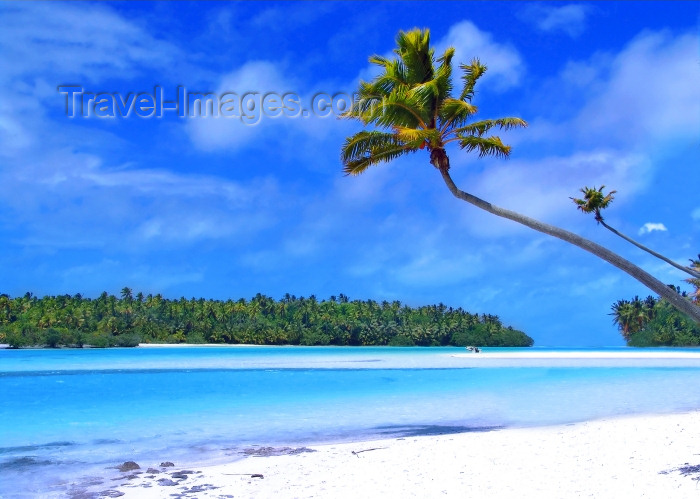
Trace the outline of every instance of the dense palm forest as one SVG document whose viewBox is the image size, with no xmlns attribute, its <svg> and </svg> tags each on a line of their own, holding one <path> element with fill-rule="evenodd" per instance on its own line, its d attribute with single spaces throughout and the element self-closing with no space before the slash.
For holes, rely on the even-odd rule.
<svg viewBox="0 0 700 499">
<path fill-rule="evenodd" d="M 666 300 L 649 296 L 642 301 L 637 295 L 633 300 L 619 300 L 612 305 L 612 312 L 613 320 L 629 346 L 700 346 L 700 324 L 671 306 Z M 700 279 L 695 277 L 700 271 L 700 253 L 697 259 L 690 259 L 690 266 L 684 269 L 694 276 L 684 280 L 695 289 L 689 294 L 681 291 L 679 287 L 668 285 L 680 296 L 696 305 L 700 305 Z"/>
<path fill-rule="evenodd" d="M 637 297 L 631 300 L 618 300 L 612 307 L 613 320 L 629 346 L 645 347 L 650 346 L 700 346 L 700 325 L 674 308 L 665 300 L 649 296 L 643 300 Z"/>
<path fill-rule="evenodd" d="M 167 299 L 160 295 L 133 294 L 131 289 L 124 287 L 119 298 L 105 292 L 96 299 L 84 298 L 80 294 L 38 297 L 28 293 L 21 297 L 0 296 L 0 343 L 8 343 L 11 347 L 34 346 L 91 346 L 95 347 L 134 346 L 140 343 L 212 343 L 278 345 L 327 345 L 458 346 L 470 345 L 487 346 L 532 346 L 533 340 L 522 332 L 503 325 L 497 316 L 485 314 L 472 314 L 460 308 L 454 309 L 443 304 L 413 308 L 399 302 L 350 300 L 343 294 L 319 302 L 313 295 L 307 298 L 287 294 L 280 301 L 260 294 L 248 300 Z"/>
</svg>

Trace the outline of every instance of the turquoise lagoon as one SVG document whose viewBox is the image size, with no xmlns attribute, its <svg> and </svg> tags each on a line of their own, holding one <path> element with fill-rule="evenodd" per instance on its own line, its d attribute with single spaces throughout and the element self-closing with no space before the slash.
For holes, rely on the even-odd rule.
<svg viewBox="0 0 700 499">
<path fill-rule="evenodd" d="M 466 355 L 463 348 L 230 347 L 143 348 L 95 350 L 0 350 L 0 497 L 63 497 L 86 477 L 102 476 L 122 461 L 134 460 L 147 467 L 169 460 L 184 466 L 239 459 L 243 449 L 253 446 L 303 446 L 318 443 L 471 431 L 486 431 L 504 427 L 559 424 L 627 414 L 679 412 L 700 409 L 700 349 L 666 350 L 669 360 L 639 358 L 631 362 L 613 358 L 631 352 L 623 348 L 583 352 L 595 356 L 597 352 L 614 357 L 601 360 L 581 359 L 557 360 L 556 355 L 572 354 L 572 350 L 516 349 L 485 349 L 483 354 Z M 491 359 L 489 355 L 520 352 L 549 354 L 536 361 L 515 358 Z M 672 358 L 678 354 L 691 356 L 685 359 Z"/>
</svg>

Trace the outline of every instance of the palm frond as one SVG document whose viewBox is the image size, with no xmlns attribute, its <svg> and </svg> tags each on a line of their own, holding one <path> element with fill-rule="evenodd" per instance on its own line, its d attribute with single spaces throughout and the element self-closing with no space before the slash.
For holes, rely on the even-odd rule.
<svg viewBox="0 0 700 499">
<path fill-rule="evenodd" d="M 424 144 L 434 143 L 435 144 L 440 142 L 440 134 L 439 130 L 433 128 L 421 129 L 395 126 L 394 129 L 397 138 L 407 146 L 414 148 L 419 148 Z"/>
<path fill-rule="evenodd" d="M 387 59 L 386 57 L 375 54 L 369 57 L 369 62 L 376 65 L 380 66 L 386 69 L 387 69 L 392 65 L 393 61 L 392 59 Z"/>
<path fill-rule="evenodd" d="M 494 127 L 504 130 L 508 130 L 517 127 L 526 127 L 529 125 L 525 121 L 519 118 L 500 118 L 502 119 L 484 120 L 460 127 L 452 130 L 451 133 L 458 135 L 462 135 L 467 134 L 474 135 L 481 137 Z"/>
<path fill-rule="evenodd" d="M 384 96 L 376 92 L 372 84 L 362 81 L 359 85 L 358 91 L 355 95 L 350 108 L 339 117 L 349 119 L 347 118 L 357 119 L 366 124 L 371 120 L 372 110 L 380 103 Z"/>
<path fill-rule="evenodd" d="M 410 152 L 416 152 L 413 150 L 408 150 L 402 147 L 397 147 L 390 150 L 386 150 L 377 153 L 371 156 L 368 156 L 344 163 L 343 172 L 347 175 L 358 175 L 364 172 L 370 167 L 382 162 L 390 162 L 397 158 Z"/>
<path fill-rule="evenodd" d="M 386 127 L 399 126 L 412 127 L 416 128 L 421 127 L 425 128 L 429 117 L 428 111 L 416 95 L 409 92 L 395 91 L 376 105 L 372 122 L 379 126 Z"/>
<path fill-rule="evenodd" d="M 498 136 L 481 137 L 470 135 L 464 135 L 458 137 L 460 147 L 469 152 L 474 151 L 478 151 L 479 157 L 492 156 L 506 158 L 510 155 L 511 147 L 504 144 Z"/>
<path fill-rule="evenodd" d="M 387 95 L 396 87 L 402 85 L 407 86 L 407 81 L 406 68 L 403 62 L 399 59 L 390 60 L 380 56 L 374 56 L 370 57 L 370 62 L 382 67 L 384 71 L 370 82 L 366 84 L 369 87 L 372 94 Z"/>
<path fill-rule="evenodd" d="M 409 84 L 419 84 L 433 79 L 433 62 L 434 50 L 430 48 L 430 33 L 428 29 L 415 29 L 407 32 L 400 31 L 397 37 L 397 44 L 398 48 L 395 51 L 403 63 L 406 69 L 406 82 Z"/>
<path fill-rule="evenodd" d="M 463 88 L 459 99 L 471 101 L 474 95 L 474 88 L 478 79 L 487 71 L 487 66 L 482 64 L 481 63 L 478 58 L 474 58 L 470 64 L 460 64 L 460 68 L 464 71 L 462 78 L 464 82 Z"/>
<path fill-rule="evenodd" d="M 514 117 L 508 117 L 491 120 L 494 124 L 502 130 L 506 131 L 518 127 L 527 128 L 529 124 L 524 120 L 520 118 Z"/>
<path fill-rule="evenodd" d="M 344 166 L 343 171 L 349 175 L 357 175 L 363 172 L 371 166 L 381 162 L 388 162 L 415 149 L 409 147 L 394 134 L 390 133 L 375 131 L 361 131 L 346 140 L 341 151 L 341 159 Z"/>
<path fill-rule="evenodd" d="M 570 197 L 571 200 L 576 204 L 578 209 L 585 213 L 589 213 L 593 211 L 590 207 L 587 206 L 587 201 L 583 199 L 576 198 Z"/>
<path fill-rule="evenodd" d="M 477 112 L 478 108 L 467 101 L 450 98 L 448 98 L 443 101 L 439 115 L 441 122 L 441 128 L 443 132 L 462 126 L 470 120 Z"/>
<path fill-rule="evenodd" d="M 394 91 L 387 96 L 372 95 L 362 87 L 360 92 L 356 97 L 350 109 L 341 115 L 341 118 L 359 120 L 365 125 L 372 124 L 379 127 L 389 128 L 395 125 L 419 127 L 424 126 L 426 113 L 421 104 L 415 95 L 409 95 L 402 91 Z"/>
<path fill-rule="evenodd" d="M 432 108 L 431 104 L 439 100 L 441 96 L 440 93 L 441 88 L 439 82 L 434 79 L 427 82 L 413 86 L 410 90 L 410 94 L 422 108 Z"/>
<path fill-rule="evenodd" d="M 454 56 L 455 50 L 453 47 L 449 47 L 437 61 L 439 64 L 435 71 L 435 77 L 434 79 L 439 87 L 439 92 L 442 101 L 443 100 L 451 97 L 453 88 L 452 83 L 452 60 Z"/>
</svg>

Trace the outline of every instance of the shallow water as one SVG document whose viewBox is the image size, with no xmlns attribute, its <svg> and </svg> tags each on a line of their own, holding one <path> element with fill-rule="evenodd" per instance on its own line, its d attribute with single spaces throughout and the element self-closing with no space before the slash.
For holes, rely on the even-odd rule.
<svg viewBox="0 0 700 499">
<path fill-rule="evenodd" d="M 625 414 L 676 412 L 700 409 L 700 392 L 691 388 L 700 382 L 700 367 L 530 367 L 456 368 L 454 355 L 464 349 L 353 348 L 200 348 L 0 351 L 0 497 L 35 497 L 45 494 L 64 494 L 81 475 L 101 476 L 107 468 L 131 459 L 150 467 L 166 460 L 184 463 L 240 458 L 241 450 L 252 445 L 292 446 L 380 437 L 483 430 L 507 426 L 557 424 Z"/>
</svg>

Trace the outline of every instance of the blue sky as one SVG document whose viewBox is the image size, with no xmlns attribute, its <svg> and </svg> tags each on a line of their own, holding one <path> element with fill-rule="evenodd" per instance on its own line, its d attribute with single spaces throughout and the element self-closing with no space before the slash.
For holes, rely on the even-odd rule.
<svg viewBox="0 0 700 499">
<path fill-rule="evenodd" d="M 254 126 L 228 117 L 181 117 L 167 112 L 161 117 L 66 117 L 66 98 L 56 87 L 71 84 L 93 93 L 152 93 L 157 85 L 172 100 L 179 85 L 191 92 L 294 93 L 306 107 L 316 93 L 350 93 L 374 72 L 367 61 L 371 54 L 391 55 L 397 31 L 426 26 L 438 51 L 454 45 L 459 63 L 478 57 L 490 67 L 474 98 L 482 118 L 521 116 L 531 125 L 503 136 L 514 147 L 510 160 L 483 159 L 450 149 L 453 176 L 460 187 L 489 201 L 579 233 L 615 250 L 666 282 L 683 286 L 683 275 L 619 240 L 576 210 L 569 198 L 585 185 L 605 185 L 619 191 L 605 218 L 611 225 L 683 264 L 700 252 L 700 51 L 697 2 L 514 3 L 488 2 L 460 3 L 294 3 L 175 3 L 6 2 L 0 8 L 0 292 L 19 295 L 118 293 L 123 286 L 168 297 L 248 298 L 260 292 L 279 299 L 284 293 L 323 298 L 343 292 L 352 299 L 398 300 L 411 305 L 439 303 L 500 316 L 504 322 L 529 333 L 539 346 L 594 346 L 623 344 L 608 314 L 614 300 L 650 293 L 633 279 L 583 251 L 485 213 L 451 197 L 426 155 L 416 154 L 353 178 L 342 175 L 339 153 L 344 137 L 357 131 L 358 125 L 331 117 L 264 117 Z"/>
</svg>

